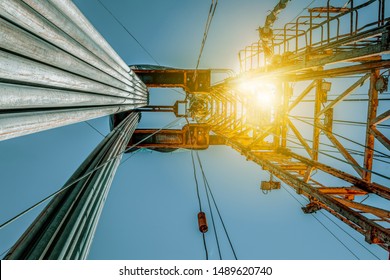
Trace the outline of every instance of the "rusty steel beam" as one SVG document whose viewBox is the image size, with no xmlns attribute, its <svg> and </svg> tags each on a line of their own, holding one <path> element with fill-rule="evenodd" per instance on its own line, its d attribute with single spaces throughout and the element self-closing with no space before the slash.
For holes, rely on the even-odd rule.
<svg viewBox="0 0 390 280">
<path fill-rule="evenodd" d="M 390 150 L 390 139 L 388 138 L 379 131 L 374 127 L 371 127 L 372 136 L 373 134 L 377 140 L 384 146 L 389 150 Z"/>
<path fill-rule="evenodd" d="M 367 205 L 360 203 L 355 202 L 350 200 L 342 199 L 343 198 L 334 197 L 334 199 L 351 208 L 355 209 L 368 213 L 372 214 L 378 217 L 386 219 L 390 219 L 390 211 L 385 210 L 380 208 Z"/>
<path fill-rule="evenodd" d="M 211 70 L 197 70 L 196 72 L 197 74 L 196 81 L 193 80 L 195 72 L 195 70 L 189 69 L 174 69 L 170 68 L 158 69 L 159 68 L 153 69 L 141 69 L 133 68 L 133 70 L 137 75 L 148 87 L 169 88 L 176 87 L 180 87 L 189 92 L 194 93 L 194 92 L 201 93 L 207 93 L 210 91 L 211 75 Z"/>
<path fill-rule="evenodd" d="M 331 69 L 322 70 L 322 69 L 314 71 L 311 70 L 303 73 L 298 73 L 291 75 L 283 75 L 280 77 L 291 81 L 301 81 L 314 79 L 325 78 L 332 78 L 346 76 L 362 74 L 369 72 L 373 69 L 385 69 L 390 67 L 390 60 L 379 60 L 381 61 L 368 62 L 350 66 L 339 67 Z"/>
<path fill-rule="evenodd" d="M 335 7 L 331 6 L 333 7 L 317 7 L 309 9 L 307 10 L 311 13 L 342 13 L 349 12 L 350 10 L 350 8 L 340 7 Z"/>
<path fill-rule="evenodd" d="M 333 134 L 329 132 L 321 126 L 323 132 L 338 150 L 347 161 L 348 162 L 349 162 L 352 167 L 357 173 L 359 176 L 363 177 L 364 171 L 357 161 L 352 157 L 352 156 L 347 150 L 338 140 Z"/>
<path fill-rule="evenodd" d="M 318 188 L 318 189 L 321 193 L 333 195 L 366 195 L 367 193 L 367 192 L 357 188 L 353 187 L 327 187 L 323 188 Z"/>
<path fill-rule="evenodd" d="M 312 81 L 300 95 L 296 98 L 295 99 L 293 103 L 289 105 L 288 113 L 289 112 L 291 112 L 293 108 L 295 108 L 303 99 L 311 90 L 315 88 L 317 81 L 315 80 L 313 81 Z"/>
<path fill-rule="evenodd" d="M 376 194 L 386 199 L 390 199 L 390 188 L 380 185 L 381 184 L 367 182 L 357 177 L 351 175 L 347 173 L 332 167 L 309 159 L 292 152 L 286 149 L 280 149 L 280 153 L 294 158 L 301 162 L 318 169 L 333 176 L 341 179 L 352 184 L 357 187 L 368 192 Z"/>
<path fill-rule="evenodd" d="M 279 145 L 282 147 L 286 147 L 287 145 L 288 124 L 289 124 L 288 120 L 289 104 L 290 98 L 293 94 L 293 90 L 290 84 L 291 83 L 285 82 L 283 86 L 283 90 L 282 99 L 283 97 L 282 105 L 280 109 L 281 119 L 281 141 Z"/>
<path fill-rule="evenodd" d="M 186 149 L 203 150 L 208 148 L 210 144 L 209 126 L 204 124 L 187 124 L 181 129 L 165 129 L 161 130 L 157 129 L 136 129 L 127 146 L 129 149 L 130 147 L 139 148 L 158 149 L 162 151 L 164 149 L 177 149 L 182 148 Z M 213 144 L 217 144 L 219 142 L 214 138 Z"/>
<path fill-rule="evenodd" d="M 308 153 L 311 158 L 312 156 L 312 151 L 310 147 L 307 142 L 296 127 L 295 126 L 289 118 L 288 120 L 288 124 L 291 129 L 305 149 L 307 153 Z"/>
<path fill-rule="evenodd" d="M 366 141 L 365 162 L 361 163 L 355 159 L 353 155 L 332 132 L 333 116 L 333 109 L 370 77 L 372 72 L 377 72 L 390 67 L 390 60 L 383 60 L 380 55 L 390 53 L 390 28 L 383 14 L 378 15 L 378 21 L 363 26 L 353 19 L 350 32 L 341 34 L 337 33 L 338 38 L 329 36 L 334 25 L 340 15 L 329 16 L 330 11 L 352 13 L 377 1 L 372 0 L 356 7 L 351 2 L 351 9 L 334 9 L 328 5 L 325 10 L 329 14 L 315 22 L 313 16 L 300 26 L 299 18 L 295 23 L 295 35 L 288 34 L 271 36 L 274 44 L 271 49 L 259 49 L 255 56 L 262 57 L 268 55 L 279 48 L 279 53 L 275 54 L 274 58 L 258 68 L 225 80 L 219 88 L 218 94 L 210 93 L 211 103 L 218 99 L 218 106 L 210 106 L 211 110 L 202 120 L 209 123 L 212 130 L 225 139 L 227 144 L 277 177 L 300 193 L 308 197 L 311 203 L 328 211 L 333 215 L 365 236 L 368 242 L 378 244 L 387 250 L 390 244 L 390 232 L 376 219 L 368 217 L 361 210 L 384 218 L 380 222 L 389 222 L 388 210 L 362 205 L 352 201 L 356 195 L 374 194 L 388 200 L 390 199 L 390 188 L 371 182 L 370 174 L 377 174 L 388 179 L 388 177 L 372 170 L 372 161 L 368 160 L 373 151 L 373 140 Z M 273 114 L 269 121 L 261 115 L 260 109 L 252 105 L 250 100 L 244 96 L 235 101 L 228 98 L 232 91 L 241 92 L 238 88 L 239 83 L 250 81 L 254 82 L 268 78 L 277 82 L 279 87 L 285 84 L 284 91 L 280 90 L 273 108 Z M 315 113 L 312 134 L 308 140 L 303 137 L 308 131 L 300 131 L 291 120 L 284 118 L 315 88 L 314 106 L 310 108 L 310 114 Z M 343 170 L 351 165 L 359 175 L 355 176 L 323 163 L 319 153 L 322 130 L 345 159 Z M 386 148 L 390 148 L 390 141 L 374 126 L 389 118 L 389 110 L 378 117 L 373 114 L 374 107 L 369 105 L 367 132 L 371 140 L 377 138 Z M 326 95 L 329 88 L 324 86 L 325 78 L 334 78 L 339 77 L 352 78 L 352 75 L 358 75 L 336 98 L 328 101 Z M 297 144 L 302 146 L 310 156 L 303 157 L 283 148 L 287 143 L 287 128 L 291 130 L 298 140 Z M 298 49 L 301 40 L 305 44 L 303 36 L 311 34 L 313 28 L 324 27 L 329 37 L 312 43 L 311 38 L 308 46 Z M 232 113 L 226 110 L 230 102 L 241 103 L 242 114 L 234 113 L 234 123 L 239 118 L 244 135 L 231 128 Z M 286 87 L 297 81 L 310 81 L 294 100 L 288 101 L 291 97 Z M 344 181 L 343 185 L 352 185 L 349 187 L 328 187 L 325 178 L 329 175 Z M 316 180 L 311 177 L 313 170 L 321 171 Z M 274 150 L 264 150 L 265 143 L 273 145 Z M 296 46 L 296 50 L 285 47 L 289 43 Z M 245 56 L 240 62 L 248 62 Z M 371 92 L 374 83 L 371 76 Z M 348 62 L 350 66 L 345 66 L 344 62 Z M 236 103 L 233 108 L 239 108 Z"/>
<path fill-rule="evenodd" d="M 387 229 L 365 217 L 365 216 L 356 211 L 355 211 L 341 203 L 329 195 L 324 194 L 319 190 L 288 172 L 270 161 L 267 158 L 263 157 L 261 152 L 257 153 L 253 152 L 238 144 L 232 141 L 228 141 L 229 145 L 247 157 L 247 159 L 253 161 L 258 164 L 288 185 L 300 192 L 302 192 L 310 197 L 310 198 L 315 199 L 324 204 L 346 220 L 350 221 L 354 228 L 360 228 L 360 232 L 364 234 L 367 242 L 378 244 L 385 247 L 390 246 L 390 233 Z M 367 184 L 367 183 L 359 179 L 357 180 Z"/>
<path fill-rule="evenodd" d="M 364 157 L 364 165 L 365 170 L 363 170 L 362 177 L 365 181 L 371 182 L 372 175 L 371 171 L 373 167 L 373 161 L 375 142 L 375 137 L 373 134 L 371 129 L 373 120 L 377 117 L 377 109 L 379 104 L 378 97 L 378 92 L 376 88 L 376 82 L 380 74 L 379 70 L 373 70 L 370 75 L 370 83 L 368 95 L 369 99 L 368 103 L 367 116 L 366 135 Z"/>
<path fill-rule="evenodd" d="M 350 61 L 359 58 L 373 56 L 390 53 L 390 44 L 385 40 L 388 40 L 387 34 L 389 33 L 389 26 L 381 26 L 358 36 L 351 36 L 346 40 L 351 43 L 361 38 L 367 38 L 367 36 L 382 36 L 383 42 L 370 46 L 358 48 L 353 51 L 337 53 L 327 57 L 318 59 L 306 60 L 288 66 L 272 65 L 268 65 L 266 70 L 260 67 L 257 71 L 253 71 L 245 77 L 251 77 L 252 78 L 261 77 L 263 78 L 285 76 L 293 74 L 298 74 L 316 67 L 321 67 L 328 64 L 344 62 Z M 323 48 L 335 48 L 347 42 L 340 42 L 336 44 L 328 44 Z M 306 54 L 300 54 L 296 57 L 301 57 Z"/>
<path fill-rule="evenodd" d="M 383 122 L 390 118 L 390 110 L 387 110 L 387 111 L 378 116 L 373 120 L 372 121 L 371 125 L 374 126 Z"/>
<path fill-rule="evenodd" d="M 322 115 L 327 111 L 335 106 L 342 101 L 355 90 L 356 90 L 358 86 L 362 86 L 366 80 L 370 77 L 370 74 L 366 74 L 354 83 L 354 84 L 347 88 L 344 92 L 331 102 L 316 115 L 318 117 Z"/>
<path fill-rule="evenodd" d="M 265 139 L 267 136 L 272 135 L 276 128 L 275 126 L 270 126 L 270 127 L 265 129 L 261 134 L 255 137 L 250 145 L 250 147 L 252 147 L 254 146 Z"/>
<path fill-rule="evenodd" d="M 322 104 L 321 100 L 322 96 L 322 80 L 317 80 L 316 85 L 315 99 L 314 108 L 314 119 L 313 136 L 312 153 L 311 153 L 313 161 L 318 161 L 319 151 L 320 140 L 320 136 L 321 130 L 319 125 L 320 125 L 319 113 L 321 109 L 321 104 Z"/>
<path fill-rule="evenodd" d="M 366 240 L 370 243 L 382 244 L 386 246 L 390 246 L 390 232 L 383 227 L 373 222 L 364 216 L 341 203 L 329 196 L 322 193 L 308 184 L 285 171 L 278 166 L 271 163 L 271 162 L 256 155 L 251 156 L 251 152 L 246 153 L 247 158 L 257 163 L 271 171 L 274 175 L 287 184 L 294 188 L 302 191 L 312 197 L 325 204 L 330 208 L 345 217 L 350 221 L 362 228 L 365 233 Z"/>
</svg>

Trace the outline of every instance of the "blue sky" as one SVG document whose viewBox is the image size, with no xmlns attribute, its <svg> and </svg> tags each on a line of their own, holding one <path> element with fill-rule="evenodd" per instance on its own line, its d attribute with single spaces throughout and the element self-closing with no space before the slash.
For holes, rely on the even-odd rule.
<svg viewBox="0 0 390 280">
<path fill-rule="evenodd" d="M 170 154 L 140 152 L 119 167 L 101 218 L 90 254 L 89 259 L 204 259 L 203 239 L 197 228 L 197 216 L 198 209 L 190 153 L 185 150 Z M 305 204 L 305 199 L 283 189 L 265 195 L 259 190 L 260 180 L 269 180 L 269 175 L 228 147 L 213 147 L 200 153 L 207 177 L 212 188 L 239 259 L 355 259 L 354 255 L 340 243 L 340 239 L 358 258 L 369 259 L 374 257 L 320 213 L 314 215 L 333 232 L 328 232 L 313 216 L 303 214 L 297 200 Z M 0 142 L 1 207 L 0 222 L 8 219 L 61 187 L 70 175 L 101 140 L 102 136 L 84 123 L 73 125 Z M 210 1 L 151 0 L 147 1 L 101 0 L 123 23 L 161 65 L 184 68 L 195 68 Z M 237 51 L 257 40 L 256 28 L 264 23 L 265 15 L 278 1 L 243 0 L 220 0 L 218 6 L 201 62 L 201 68 L 231 68 L 238 71 Z M 73 1 L 128 64 L 156 64 L 107 12 L 96 0 L 87 1 L 77 0 Z M 28 214 L 0 232 L 0 253 L 9 248 L 17 239 L 39 212 L 40 208 Z M 151 89 L 151 104 L 170 104 L 181 96 L 169 90 Z M 161 127 L 172 121 L 172 115 L 143 116 L 140 127 Z M 281 23 L 293 18 L 312 1 L 307 0 L 293 2 L 281 15 Z M 378 247 L 365 243 L 363 237 L 339 222 L 334 222 L 384 260 L 388 254 Z M 210 258 L 215 259 L 219 257 L 211 229 L 207 234 L 207 241 Z M 100 118 L 90 122 L 105 135 L 109 132 L 108 118 Z M 218 223 L 218 232 L 221 237 L 223 257 L 230 260 L 233 256 Z M 202 186 L 201 193 L 203 202 L 206 202 Z"/>
</svg>

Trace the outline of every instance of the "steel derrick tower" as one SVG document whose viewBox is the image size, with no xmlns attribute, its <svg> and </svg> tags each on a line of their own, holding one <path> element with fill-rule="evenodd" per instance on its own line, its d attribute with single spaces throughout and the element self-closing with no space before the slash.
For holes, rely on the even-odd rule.
<svg viewBox="0 0 390 280">
<path fill-rule="evenodd" d="M 387 91 L 390 62 L 386 57 L 390 50 L 390 34 L 388 4 L 385 0 L 353 1 L 342 7 L 332 6 L 331 0 L 326 7 L 312 8 L 281 28 L 273 28 L 274 22 L 287 3 L 281 0 L 267 17 L 265 25 L 259 29 L 260 40 L 243 49 L 239 54 L 241 73 L 210 86 L 210 71 L 155 68 L 130 70 L 95 31 L 70 1 L 1 1 L 2 44 L 0 54 L 2 79 L 0 97 L 2 109 L 7 110 L 0 118 L 1 140 L 57 126 L 77 122 L 100 116 L 113 114 L 115 129 L 96 149 L 65 185 L 66 190 L 58 195 L 48 207 L 49 215 L 41 215 L 10 251 L 7 258 L 85 258 L 111 181 L 122 152 L 127 148 L 172 149 L 206 149 L 211 145 L 228 145 L 269 172 L 272 179 L 261 183 L 261 189 L 265 192 L 280 188 L 281 181 L 311 201 L 302 210 L 306 213 L 325 210 L 364 236 L 366 241 L 388 250 L 390 245 L 389 208 L 390 189 L 385 183 L 390 175 L 376 170 L 376 164 L 389 156 L 390 141 L 383 130 L 390 115 L 381 93 Z M 135 112 L 174 112 L 177 117 L 190 117 L 197 123 L 189 123 L 180 130 L 147 130 L 135 129 L 139 117 Z M 186 100 L 177 102 L 174 106 L 148 106 L 147 87 L 179 87 L 187 92 Z M 359 139 L 340 130 L 340 124 L 355 122 L 364 132 Z M 357 103 L 365 105 L 364 120 L 356 120 Z M 377 205 L 365 203 L 361 197 L 369 194 L 381 203 Z M 355 99 L 353 93 L 362 86 L 366 88 L 366 97 Z M 49 236 L 43 231 L 61 226 Z M 84 222 L 80 219 L 81 212 L 90 215 Z M 328 163 L 329 157 L 339 161 L 337 165 Z M 182 104 L 186 107 L 184 114 L 178 109 Z M 74 188 L 68 187 L 81 176 Z M 347 118 L 343 111 L 350 111 L 351 118 Z M 79 204 L 69 203 L 76 196 Z M 34 52 L 27 46 L 35 45 Z M 61 233 L 73 235 L 61 237 Z"/>
</svg>

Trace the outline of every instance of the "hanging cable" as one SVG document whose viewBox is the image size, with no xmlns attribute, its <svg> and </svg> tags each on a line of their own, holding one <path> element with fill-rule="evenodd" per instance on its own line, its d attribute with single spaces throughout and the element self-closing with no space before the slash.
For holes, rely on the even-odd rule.
<svg viewBox="0 0 390 280">
<path fill-rule="evenodd" d="M 108 163 L 116 159 L 120 156 L 148 139 L 162 130 L 165 129 L 169 128 L 175 125 L 178 121 L 182 119 L 183 118 L 179 118 L 170 123 L 164 127 L 156 131 L 150 135 L 149 135 L 140 141 L 136 143 L 124 151 L 120 153 L 114 157 L 104 162 L 82 176 L 67 184 L 57 191 L 51 194 L 33 205 L 18 214 L 12 218 L 1 224 L 0 225 L 0 229 L 1 229 L 12 223 L 21 217 L 28 213 L 34 209 L 47 201 L 56 195 L 63 192 L 64 191 L 71 187 L 76 183 L 85 178 L 97 170 L 103 167 Z"/>
<path fill-rule="evenodd" d="M 152 55 L 137 39 L 121 22 L 100 0 L 97 0 L 106 11 L 115 19 L 117 23 L 121 25 L 124 30 L 133 38 L 136 42 L 148 55 L 156 64 L 160 65 L 158 62 Z"/>
<path fill-rule="evenodd" d="M 344 99 L 343 102 L 366 102 L 370 100 L 366 98 L 364 98 L 356 99 L 358 98 L 351 99 L 351 98 L 349 99 Z M 314 102 L 317 100 L 313 99 L 304 99 L 299 102 Z M 388 98 L 381 98 L 377 100 L 381 101 L 390 101 L 390 99 Z M 336 101 L 333 99 L 328 99 L 329 102 L 334 101 Z"/>
<path fill-rule="evenodd" d="M 120 163 L 119 166 L 122 166 L 123 165 L 130 159 L 142 150 L 144 149 L 139 149 L 135 151 L 130 154 L 130 156 Z"/>
<path fill-rule="evenodd" d="M 385 163 L 390 164 L 390 162 L 385 160 L 383 160 L 383 158 L 387 159 L 390 158 L 390 156 L 386 156 L 374 154 L 375 161 L 376 160 Z M 352 149 L 346 149 L 351 155 L 355 155 L 363 157 L 364 156 L 364 152 Z M 338 150 L 331 150 L 321 149 L 322 152 L 336 153 L 340 154 Z M 292 146 L 288 146 L 289 148 L 300 149 L 305 149 L 304 147 L 300 146 L 294 146 L 290 145 Z M 324 143 L 321 143 L 321 145 L 326 146 L 331 148 L 335 148 L 334 146 L 328 145 Z M 289 137 L 294 137 L 294 139 L 297 139 L 294 135 L 288 134 Z M 314 142 L 308 139 L 303 139 L 308 142 Z"/>
<path fill-rule="evenodd" d="M 88 121 L 84 121 L 84 123 L 85 123 L 89 126 L 104 138 L 105 137 L 107 137 L 102 133 L 95 127 L 89 122 Z"/>
<path fill-rule="evenodd" d="M 191 148 L 191 155 L 193 171 L 194 181 L 195 179 L 196 192 L 198 200 L 199 208 L 199 212 L 203 212 L 201 200 L 199 190 L 198 179 L 197 181 L 196 170 L 195 164 L 194 160 L 193 151 Z"/>
<path fill-rule="evenodd" d="M 292 22 L 296 20 L 304 11 L 310 7 L 313 3 L 317 1 L 318 0 L 313 0 L 305 7 L 293 18 L 289 21 L 287 22 Z M 279 32 L 274 35 L 278 35 L 283 31 L 277 31 Z"/>
<path fill-rule="evenodd" d="M 327 215 L 321 211 L 319 213 L 323 215 L 324 216 L 335 225 L 346 234 L 356 242 L 368 252 L 377 259 L 380 260 L 380 258 L 374 253 L 370 250 L 363 244 L 344 229 L 334 221 Z"/>
<path fill-rule="evenodd" d="M 312 215 L 327 231 L 338 241 L 353 255 L 354 255 L 356 259 L 358 259 L 360 258 L 347 247 L 343 242 L 320 221 L 319 221 L 317 217 L 315 217 L 312 213 Z M 284 190 L 291 196 L 302 206 L 305 206 L 283 186 L 283 184 L 281 184 Z M 364 247 L 371 253 L 376 256 L 375 254 L 374 254 L 364 246 L 358 241 L 357 240 L 353 238 L 354 240 Z M 287 139 L 289 141 L 299 145 L 299 143 L 291 140 Z M 272 132 L 271 134 L 273 134 Z"/>
<path fill-rule="evenodd" d="M 347 164 L 353 167 L 356 167 L 362 170 L 369 172 L 385 179 L 390 180 L 390 177 L 387 176 L 383 174 L 365 168 L 347 161 L 331 155 L 325 153 L 319 149 L 317 150 L 312 150 L 339 161 Z M 295 144 L 300 145 L 300 143 L 287 138 L 290 136 L 288 134 L 286 140 L 290 142 Z M 276 133 L 267 131 L 269 133 L 277 137 L 280 137 Z M 381 154 L 387 155 L 376 150 L 372 149 L 373 150 Z M 314 141 L 310 140 L 303 138 L 306 141 L 312 142 Z M 334 148 L 336 148 L 333 146 L 329 146 L 331 145 L 323 144 Z M 267 132 L 266 130 L 260 129 L 262 131 Z M 334 134 L 341 137 L 340 135 L 333 133 Z M 294 137 L 295 140 L 299 140 L 298 139 Z M 365 146 L 361 144 L 358 145 L 361 145 L 365 147 Z M 349 140 L 352 141 L 354 140 Z"/>
<path fill-rule="evenodd" d="M 360 259 L 348 246 L 333 233 L 327 226 L 323 223 L 312 213 L 311 212 L 311 216 L 327 230 L 337 241 L 353 255 L 356 259 L 360 260 Z M 283 189 L 302 206 L 304 207 L 305 205 L 303 204 L 294 196 L 281 184 Z"/>
<path fill-rule="evenodd" d="M 198 201 L 199 209 L 198 217 L 199 229 L 201 231 L 202 235 L 205 253 L 205 257 L 207 261 L 209 259 L 208 254 L 207 244 L 206 242 L 205 233 L 208 229 L 202 229 L 200 223 L 203 218 L 205 223 L 205 214 L 202 209 L 202 205 L 200 196 L 198 180 L 197 179 L 196 173 L 196 169 L 193 152 L 193 150 L 191 147 L 191 158 L 192 162 L 193 172 L 195 183 L 197 197 Z M 192 147 L 194 146 L 193 139 L 191 133 L 192 132 L 189 132 L 190 142 Z M 187 118 L 185 118 L 188 125 L 190 125 L 190 124 Z"/>
<path fill-rule="evenodd" d="M 212 0 L 209 11 L 207 20 L 206 21 L 205 28 L 202 41 L 201 46 L 194 73 L 193 80 L 195 83 L 197 76 L 197 71 L 199 67 L 200 61 L 203 51 L 207 38 L 208 34 L 216 9 L 218 2 L 218 0 Z"/>
<path fill-rule="evenodd" d="M 367 123 L 363 122 L 359 122 L 355 121 L 345 120 L 333 119 L 333 123 L 349 125 L 353 126 L 357 126 L 366 127 L 367 125 Z M 312 120 L 316 119 L 312 117 L 300 116 L 295 116 L 295 117 L 303 119 Z M 390 125 L 386 125 L 378 124 L 377 127 L 388 129 L 390 128 Z"/>
<path fill-rule="evenodd" d="M 205 235 L 205 233 L 202 233 L 203 241 L 205 252 L 205 259 L 208 260 L 209 260 L 207 245 Z"/>
<path fill-rule="evenodd" d="M 196 168 L 193 153 L 193 148 L 194 144 L 193 142 L 193 138 L 191 134 L 191 131 L 189 131 L 189 136 L 191 145 L 191 149 L 190 151 L 192 163 L 194 180 L 195 180 L 196 193 L 197 195 L 199 207 L 199 212 L 203 212 L 202 209 L 202 205 L 199 190 L 199 186 L 196 174 Z M 184 119 L 186 120 L 188 127 L 190 124 L 187 117 Z"/>
<path fill-rule="evenodd" d="M 216 209 L 222 225 L 224 229 L 224 231 L 226 235 L 232 251 L 235 258 L 237 261 L 237 256 L 232 243 L 226 227 L 219 209 L 215 199 L 213 193 L 209 184 L 206 176 L 204 176 L 204 178 L 207 188 L 209 191 L 215 207 Z M 203 167 L 202 165 L 201 160 L 200 163 L 200 168 L 203 175 L 204 173 Z"/>
<path fill-rule="evenodd" d="M 368 252 L 372 255 L 379 260 L 380 258 L 368 248 L 358 240 L 349 233 L 344 229 L 328 216 L 324 213 L 321 211 L 318 212 L 324 216 L 341 230 L 351 238 L 357 243 L 361 246 Z M 304 206 L 294 195 L 283 186 L 283 187 L 287 193 L 288 192 L 290 196 L 294 198 L 301 206 Z M 302 197 L 306 199 L 308 198 L 304 197 Z"/>
<path fill-rule="evenodd" d="M 204 186 L 208 204 L 210 211 L 211 218 L 213 227 L 218 251 L 220 260 L 222 260 L 222 256 L 220 248 L 219 240 L 214 218 L 212 207 L 210 201 L 209 192 L 206 186 L 206 178 L 202 168 L 202 164 L 199 156 L 198 151 L 196 151 L 196 155 L 198 160 L 198 163 L 201 168 L 203 179 Z"/>
<path fill-rule="evenodd" d="M 293 22 L 295 20 L 307 9 L 315 2 L 318 0 L 312 0 L 309 4 L 300 11 L 294 18 L 289 21 L 289 22 Z"/>
<path fill-rule="evenodd" d="M 100 0 L 97 0 L 112 17 L 121 25 L 124 29 L 136 42 L 145 52 L 157 65 L 161 66 L 161 65 L 154 57 L 141 43 L 121 22 Z M 170 88 L 170 90 L 178 93 L 182 95 L 186 95 L 185 94 L 177 90 Z"/>
<path fill-rule="evenodd" d="M 347 148 L 346 150 L 351 153 L 356 153 L 354 154 L 359 155 L 364 156 L 364 152 L 358 150 Z M 385 155 L 387 154 L 381 155 L 383 154 L 379 155 L 377 153 L 373 155 L 375 156 L 373 157 L 380 158 L 390 158 L 390 155 Z M 325 143 L 320 143 L 320 145 L 328 147 L 338 149 L 333 145 L 332 145 Z M 312 143 L 315 141 L 305 138 L 301 138 L 308 142 Z M 296 136 L 292 134 L 289 133 L 288 135 L 289 137 L 293 137 L 297 140 Z M 321 151 L 325 152 L 330 150 L 324 150 L 322 149 Z M 335 152 L 339 152 L 337 151 L 332 151 Z"/>
<path fill-rule="evenodd" d="M 7 249 L 0 254 L 0 260 L 9 250 L 13 247 L 11 247 Z"/>
<path fill-rule="evenodd" d="M 387 176 L 383 174 L 376 172 L 372 170 L 367 169 L 358 165 L 356 165 L 350 162 L 328 154 L 320 150 L 313 150 L 328 157 L 332 158 L 341 162 L 346 163 L 353 167 L 356 167 L 362 170 L 369 172 L 385 179 L 390 180 L 390 177 Z M 286 139 L 286 140 L 295 144 L 299 145 L 301 143 L 288 139 Z M 308 141 L 312 141 L 310 140 L 304 139 L 304 140 Z M 275 133 L 270 133 L 273 134 Z"/>
<path fill-rule="evenodd" d="M 364 154 L 359 152 L 352 152 L 351 150 L 347 149 L 347 150 L 351 155 L 364 156 Z M 305 150 L 305 148 L 304 147 L 294 146 L 289 146 L 288 144 L 287 148 L 294 149 L 298 149 Z M 375 154 L 374 156 L 375 160 L 379 162 L 384 162 L 382 163 L 390 164 L 390 162 L 388 161 L 383 160 L 379 158 L 376 158 Z M 322 150 L 322 152 L 331 153 L 335 153 L 339 154 L 339 152 L 334 150 Z"/>
<path fill-rule="evenodd" d="M 351 166 L 356 167 L 362 170 L 369 172 L 385 179 L 390 180 L 390 177 L 387 176 L 383 174 L 373 171 L 352 163 L 333 156 L 326 153 L 325 153 L 319 149 L 317 150 L 312 150 L 339 161 L 345 163 L 346 163 Z M 265 129 L 258 129 L 264 132 L 266 132 L 273 135 L 277 137 L 280 137 L 276 133 L 264 130 Z M 300 145 L 300 143 L 287 138 L 286 140 L 295 144 Z M 383 155 L 387 156 L 387 155 L 374 149 L 370 149 L 372 150 Z M 328 144 L 321 143 L 321 144 L 329 146 L 333 148 L 335 148 L 334 146 L 326 145 Z M 303 138 L 306 141 L 312 142 L 314 141 L 310 140 Z M 360 145 L 364 147 L 366 146 L 356 142 L 356 144 Z M 334 134 L 340 137 L 344 137 L 343 136 L 333 133 Z M 229 140 L 227 137 L 223 137 L 225 138 Z M 298 140 L 298 139 L 294 137 L 294 139 Z M 354 142 L 354 141 L 349 139 L 349 140 Z M 302 121 L 306 123 L 308 122 Z M 291 116 L 291 117 L 295 118 L 292 116 Z M 311 125 L 315 126 L 312 124 L 311 124 Z"/>
<path fill-rule="evenodd" d="M 196 190 L 197 194 L 199 207 L 198 219 L 198 221 L 201 217 L 199 215 L 204 215 L 204 212 L 202 210 L 202 206 L 199 191 L 199 187 L 196 174 L 196 169 L 193 155 L 193 151 L 191 148 L 191 154 L 193 169 L 194 173 L 194 177 L 196 186 Z M 205 231 L 204 231 L 200 229 L 202 234 L 203 242 L 205 253 L 205 259 L 207 260 L 209 259 L 208 255 L 208 251 L 207 246 L 205 235 Z"/>
<path fill-rule="evenodd" d="M 327 131 L 329 130 L 324 129 L 325 131 L 333 134 L 339 137 L 357 145 L 368 149 L 383 155 L 388 156 L 387 154 L 381 152 L 369 147 L 358 142 L 341 135 L 333 132 Z M 303 120 L 297 117 L 289 115 L 291 117 L 302 122 L 310 125 L 314 127 L 315 127 L 315 125 L 309 122 Z"/>
<path fill-rule="evenodd" d="M 369 198 L 369 194 L 367 194 L 365 198 L 360 201 L 360 203 L 362 203 Z"/>
</svg>

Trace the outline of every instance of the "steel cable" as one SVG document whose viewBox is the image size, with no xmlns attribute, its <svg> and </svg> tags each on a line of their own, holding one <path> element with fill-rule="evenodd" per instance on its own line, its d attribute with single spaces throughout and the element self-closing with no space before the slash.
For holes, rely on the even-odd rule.
<svg viewBox="0 0 390 280">
<path fill-rule="evenodd" d="M 360 260 L 360 259 L 346 244 L 333 233 L 330 229 L 315 216 L 313 215 L 315 214 L 311 213 L 311 216 L 325 228 L 339 243 L 343 245 L 343 247 L 347 249 L 356 259 Z M 305 205 L 303 204 L 294 196 L 281 184 L 283 189 L 302 206 L 304 207 Z"/>
<path fill-rule="evenodd" d="M 222 225 L 224 229 L 226 235 L 231 248 L 234 256 L 236 260 L 238 259 L 232 243 L 226 227 L 221 214 L 218 206 L 214 197 L 213 193 L 209 184 L 206 176 L 204 176 L 204 178 L 207 188 L 209 191 L 215 207 L 216 209 Z M 203 166 L 202 166 L 200 161 L 200 166 L 202 173 L 203 175 L 204 173 Z"/>
<path fill-rule="evenodd" d="M 202 168 L 202 164 L 198 153 L 196 150 L 196 153 L 198 161 L 199 166 L 200 166 L 203 178 L 203 181 L 207 199 L 208 204 L 210 211 L 211 218 L 215 236 L 216 242 L 220 260 L 222 260 L 222 256 L 220 247 L 218 235 L 215 223 L 212 207 L 210 201 L 209 192 L 206 186 L 206 178 Z"/>
<path fill-rule="evenodd" d="M 196 191 L 198 202 L 199 208 L 199 212 L 203 212 L 202 207 L 201 199 L 200 197 L 199 186 L 196 173 L 196 168 L 193 154 L 193 150 L 191 147 L 191 157 L 193 170 L 193 174 L 195 183 Z M 205 234 L 206 233 L 202 232 L 203 243 L 205 252 L 205 257 L 207 261 L 209 259 L 207 245 L 206 241 Z M 191 146 L 194 147 L 193 138 L 190 133 L 189 137 L 190 137 Z M 190 124 L 187 118 L 185 118 L 188 125 Z"/>
<path fill-rule="evenodd" d="M 209 11 L 207 20 L 206 21 L 205 28 L 202 41 L 201 46 L 194 73 L 193 80 L 196 81 L 197 76 L 197 72 L 200 62 L 203 51 L 208 35 L 211 24 L 212 21 L 215 13 L 218 2 L 218 0 L 215 0 L 215 2 L 214 4 L 214 0 L 212 0 Z"/>
<path fill-rule="evenodd" d="M 357 145 L 368 149 L 383 155 L 386 156 L 388 156 L 388 154 L 386 154 L 375 149 L 369 147 L 351 139 L 336 133 L 329 131 L 325 129 L 322 129 L 329 133 L 331 133 L 335 135 L 352 143 Z M 309 122 L 303 120 L 298 117 L 293 116 L 289 115 L 291 117 L 302 122 L 310 125 L 314 127 L 315 127 L 315 125 Z"/>
<path fill-rule="evenodd" d="M 158 62 L 152 55 L 138 40 L 122 23 L 103 3 L 99 0 L 97 0 L 106 11 L 115 19 L 117 23 L 121 25 L 124 30 L 134 39 L 137 43 L 148 55 L 156 64 L 160 65 Z"/>
<path fill-rule="evenodd" d="M 1 224 L 0 225 L 0 229 L 2 229 L 7 226 L 34 209 L 50 199 L 56 195 L 66 190 L 72 186 L 76 183 L 90 175 L 90 174 L 103 167 L 108 163 L 114 160 L 123 154 L 140 144 L 146 140 L 159 132 L 164 129 L 174 126 L 178 121 L 182 119 L 183 118 L 179 118 L 170 123 L 164 127 L 156 131 L 130 147 L 109 160 L 108 160 L 101 164 L 96 167 L 82 176 L 67 184 L 57 191 L 51 194 L 33 205 L 21 212 L 17 215 L 12 218 Z"/>
</svg>

